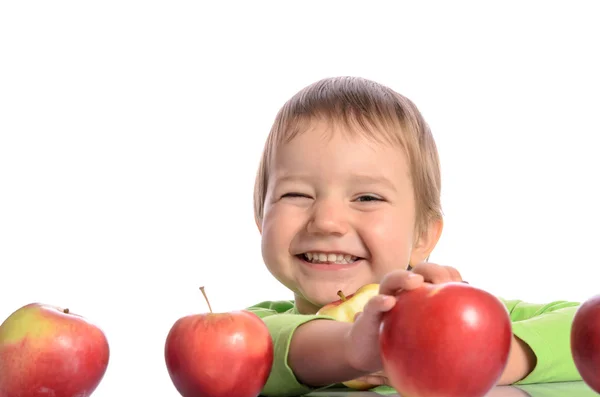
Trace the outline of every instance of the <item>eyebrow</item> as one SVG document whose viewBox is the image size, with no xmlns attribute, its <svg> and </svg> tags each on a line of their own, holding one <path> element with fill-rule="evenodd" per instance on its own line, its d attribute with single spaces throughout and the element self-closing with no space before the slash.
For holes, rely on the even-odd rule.
<svg viewBox="0 0 600 397">
<path fill-rule="evenodd" d="M 387 188 L 393 191 L 397 191 L 396 187 L 391 180 L 381 175 L 357 174 L 353 174 L 348 177 L 348 181 L 353 184 L 366 185 L 383 185 Z M 273 176 L 276 184 L 280 184 L 286 182 L 294 181 L 301 182 L 308 182 L 312 179 L 308 175 L 298 174 L 283 174 Z"/>
<path fill-rule="evenodd" d="M 282 173 L 274 175 L 273 174 L 274 183 L 275 185 L 287 182 L 306 182 L 310 181 L 311 178 L 307 175 L 299 174 Z"/>
<path fill-rule="evenodd" d="M 397 191 L 396 186 L 392 182 L 392 181 L 382 175 L 373 176 L 375 175 L 354 174 L 348 179 L 353 183 L 364 185 L 383 185 L 393 191 Z"/>
</svg>

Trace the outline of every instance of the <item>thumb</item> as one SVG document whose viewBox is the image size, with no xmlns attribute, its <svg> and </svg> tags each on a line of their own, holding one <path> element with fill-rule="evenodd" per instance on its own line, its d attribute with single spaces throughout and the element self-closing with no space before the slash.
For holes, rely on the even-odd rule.
<svg viewBox="0 0 600 397">
<path fill-rule="evenodd" d="M 348 335 L 350 344 L 352 347 L 351 357 L 348 359 L 354 368 L 361 369 L 369 373 L 374 372 L 382 368 L 381 358 L 379 352 L 379 332 L 382 314 L 394 307 L 396 299 L 393 296 L 380 294 L 370 298 L 364 307 L 363 311 L 355 315 L 355 321 L 350 330 Z"/>
<path fill-rule="evenodd" d="M 395 304 L 396 300 L 394 296 L 380 294 L 373 297 L 368 301 L 363 310 L 363 312 L 357 312 L 354 318 L 355 323 L 359 318 L 361 323 L 366 323 L 377 324 L 381 321 L 381 317 L 382 313 L 390 310 Z"/>
</svg>

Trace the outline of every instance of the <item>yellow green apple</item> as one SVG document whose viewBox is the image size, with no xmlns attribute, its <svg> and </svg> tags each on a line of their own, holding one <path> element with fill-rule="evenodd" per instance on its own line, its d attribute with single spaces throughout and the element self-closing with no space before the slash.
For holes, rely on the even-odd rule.
<svg viewBox="0 0 600 397">
<path fill-rule="evenodd" d="M 368 301 L 379 293 L 379 284 L 366 284 L 352 294 L 345 296 L 342 291 L 338 291 L 337 295 L 341 298 L 324 306 L 317 312 L 317 314 L 331 317 L 338 321 L 349 322 L 354 322 L 357 313 L 362 312 L 364 307 Z M 357 380 L 351 380 L 342 383 L 347 387 L 358 390 L 367 390 L 373 388 L 375 385 Z"/>
<path fill-rule="evenodd" d="M 20 308 L 11 314 L 0 326 L 0 397 L 11 397 L 72 396 L 88 397 L 92 394 L 102 380 L 109 362 L 109 345 L 104 333 L 99 327 L 79 315 L 73 314 L 69 310 L 39 303 L 31 303 Z"/>
</svg>

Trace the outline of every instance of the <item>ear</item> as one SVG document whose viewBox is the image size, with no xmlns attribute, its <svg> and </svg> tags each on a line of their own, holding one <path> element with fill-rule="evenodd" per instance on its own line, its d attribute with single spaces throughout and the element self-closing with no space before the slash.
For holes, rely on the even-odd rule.
<svg viewBox="0 0 600 397">
<path fill-rule="evenodd" d="M 255 215 L 255 222 L 260 234 L 262 234 L 262 226 L 260 221 L 259 223 L 259 220 Z"/>
<path fill-rule="evenodd" d="M 410 266 L 413 267 L 418 264 L 427 261 L 431 253 L 437 244 L 441 235 L 443 228 L 443 220 L 440 218 L 431 221 L 426 230 L 422 230 L 416 241 L 410 256 Z"/>
</svg>

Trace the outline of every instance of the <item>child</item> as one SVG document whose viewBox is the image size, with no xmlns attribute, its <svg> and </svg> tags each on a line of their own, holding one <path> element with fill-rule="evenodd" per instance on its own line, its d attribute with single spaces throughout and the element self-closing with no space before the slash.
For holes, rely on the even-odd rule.
<svg viewBox="0 0 600 397">
<path fill-rule="evenodd" d="M 437 283 L 462 280 L 458 270 L 426 262 L 441 234 L 443 225 L 440 201 L 440 173 L 437 149 L 430 131 L 420 113 L 411 101 L 386 87 L 362 78 L 341 77 L 321 80 L 303 89 L 288 101 L 279 112 L 265 146 L 257 177 L 254 197 L 256 222 L 262 237 L 262 254 L 267 268 L 277 280 L 293 292 L 295 300 L 264 302 L 248 308 L 263 319 L 271 332 L 275 346 L 273 369 L 262 393 L 267 396 L 296 396 L 358 378 L 376 385 L 388 385 L 379 355 L 378 330 L 382 313 L 392 308 L 395 302 L 394 293 L 401 289 L 414 289 L 424 282 Z M 560 301 L 542 305 L 503 300 L 510 312 L 514 334 L 509 361 L 499 383 L 506 384 L 580 380 L 570 353 L 569 338 L 571 322 L 578 304 Z M 340 322 L 314 314 L 325 304 L 338 299 L 337 290 L 350 294 L 368 283 L 380 283 L 380 294 L 371 299 L 354 323 Z"/>
</svg>

